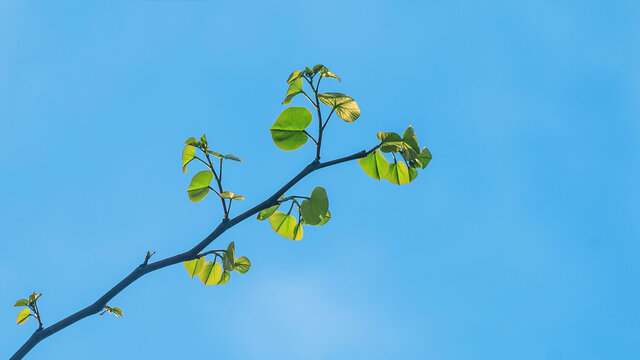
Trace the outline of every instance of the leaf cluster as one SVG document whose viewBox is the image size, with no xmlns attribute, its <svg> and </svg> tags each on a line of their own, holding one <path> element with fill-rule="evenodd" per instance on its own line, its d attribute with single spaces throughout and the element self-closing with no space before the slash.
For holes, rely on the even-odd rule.
<svg viewBox="0 0 640 360">
<path fill-rule="evenodd" d="M 234 242 L 230 242 L 226 250 L 214 250 L 201 255 L 195 259 L 183 263 L 188 273 L 192 278 L 198 276 L 202 283 L 206 285 L 224 285 L 230 280 L 231 272 L 235 271 L 241 274 L 247 273 L 251 267 L 251 263 L 247 257 L 243 256 L 235 258 L 235 247 Z M 206 254 L 214 254 L 213 261 L 206 261 Z"/>
<path fill-rule="evenodd" d="M 39 328 L 42 328 L 42 323 L 40 314 L 37 303 L 42 294 L 34 292 L 26 299 L 19 299 L 14 303 L 14 307 L 25 307 L 18 313 L 17 320 L 17 325 L 25 324 L 29 317 L 33 317 L 37 320 L 39 324 Z"/>
</svg>

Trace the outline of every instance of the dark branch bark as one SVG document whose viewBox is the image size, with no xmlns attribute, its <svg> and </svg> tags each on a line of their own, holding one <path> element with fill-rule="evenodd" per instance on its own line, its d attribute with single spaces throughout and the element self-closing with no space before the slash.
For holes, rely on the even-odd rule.
<svg viewBox="0 0 640 360">
<path fill-rule="evenodd" d="M 308 165 L 285 185 L 264 201 L 232 219 L 225 218 L 205 239 L 188 251 L 151 263 L 139 265 L 127 276 L 93 303 L 86 307 L 48 327 L 36 330 L 23 345 L 10 359 L 15 360 L 21 359 L 42 340 L 86 317 L 99 313 L 107 303 L 123 290 L 141 277 L 149 273 L 166 267 L 197 258 L 199 253 L 224 232 L 235 225 L 260 211 L 277 204 L 277 199 L 307 175 L 319 169 L 364 157 L 376 150 L 380 145 L 366 151 L 362 151 L 349 156 L 325 162 L 321 162 L 317 159 Z"/>
</svg>

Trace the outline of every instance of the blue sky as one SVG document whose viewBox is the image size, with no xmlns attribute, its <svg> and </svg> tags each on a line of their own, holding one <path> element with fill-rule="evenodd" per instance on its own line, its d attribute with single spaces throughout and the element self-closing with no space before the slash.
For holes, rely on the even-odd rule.
<svg viewBox="0 0 640 360">
<path fill-rule="evenodd" d="M 248 220 L 215 241 L 215 249 L 235 240 L 237 253 L 252 259 L 252 270 L 223 287 L 206 287 L 176 266 L 145 276 L 109 303 L 124 308 L 124 318 L 92 316 L 38 344 L 29 359 L 184 358 L 210 356 L 222 359 L 640 359 L 639 218 L 640 133 L 639 6 L 636 2 L 554 1 L 401 1 L 249 2 L 189 1 L 37 2 L 5 1 L 0 4 L 0 232 L 3 248 L 0 258 L 0 353 L 5 359 L 27 339 L 35 324 L 16 326 L 13 302 L 35 290 L 44 293 L 39 304 L 46 326 L 87 305 L 138 265 L 148 249 L 162 258 L 186 250 L 206 236 L 221 218 L 216 200 L 190 204 L 185 191 L 190 178 L 180 171 L 182 141 L 205 132 L 215 150 L 241 156 L 246 161 L 226 167 L 225 184 L 248 199 L 233 206 L 236 214 L 263 200 L 313 158 L 313 146 L 283 153 L 272 144 L 268 129 L 280 112 L 290 71 L 321 62 L 343 78 L 343 82 L 323 81 L 323 90 L 344 92 L 356 98 L 363 115 L 352 125 L 332 120 L 325 136 L 323 160 L 346 155 L 376 145 L 376 131 L 403 131 L 410 123 L 435 156 L 413 184 L 400 187 L 368 178 L 354 162 L 323 170 L 301 181 L 293 193 L 306 194 L 317 185 L 327 188 L 333 220 L 323 228 L 308 228 L 302 241 L 294 242 L 275 235 L 266 223 Z"/>
</svg>

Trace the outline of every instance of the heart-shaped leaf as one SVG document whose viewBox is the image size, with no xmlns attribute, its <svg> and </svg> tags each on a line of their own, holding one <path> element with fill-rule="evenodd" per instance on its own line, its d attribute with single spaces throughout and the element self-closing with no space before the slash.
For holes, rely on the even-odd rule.
<svg viewBox="0 0 640 360">
<path fill-rule="evenodd" d="M 224 285 L 229 282 L 230 276 L 230 272 L 226 270 L 222 273 L 221 278 L 217 285 Z"/>
<path fill-rule="evenodd" d="M 242 274 L 244 274 L 250 270 L 251 264 L 248 258 L 244 256 L 242 256 L 242 257 L 235 259 L 234 270 Z"/>
<path fill-rule="evenodd" d="M 218 263 L 206 262 L 203 267 L 199 275 L 200 280 L 206 285 L 216 285 L 221 279 L 222 273 L 223 271 L 221 265 Z"/>
<path fill-rule="evenodd" d="M 291 84 L 292 82 L 296 80 L 302 76 L 302 72 L 298 70 L 294 70 L 290 75 L 287 80 L 287 84 Z"/>
<path fill-rule="evenodd" d="M 339 117 L 346 122 L 350 123 L 356 120 L 360 115 L 360 110 L 356 102 L 350 97 L 344 94 L 338 93 L 319 93 L 318 96 L 319 100 L 326 105 L 331 106 Z"/>
<path fill-rule="evenodd" d="M 393 152 L 398 152 L 402 150 L 404 142 L 401 137 L 397 133 L 389 132 L 378 132 L 377 135 L 378 138 L 381 142 L 381 148 L 380 146 L 381 151 L 386 153 Z"/>
<path fill-rule="evenodd" d="M 203 267 L 205 261 L 204 257 L 200 257 L 200 258 L 188 261 L 183 262 L 184 265 L 186 269 L 191 277 L 192 278 L 200 273 Z"/>
<path fill-rule="evenodd" d="M 395 162 L 389 166 L 389 170 L 385 177 L 389 181 L 394 184 L 399 185 L 406 184 L 410 182 L 410 177 L 409 172 L 406 166 L 403 162 Z"/>
<path fill-rule="evenodd" d="M 195 175 L 192 179 L 190 184 L 187 190 L 189 198 L 192 202 L 199 202 L 208 194 L 209 190 L 209 185 L 213 178 L 213 173 L 210 171 L 201 171 Z"/>
<path fill-rule="evenodd" d="M 378 148 L 376 151 L 363 158 L 357 160 L 359 164 L 366 174 L 375 179 L 380 180 L 387 174 L 389 168 L 389 164 L 385 158 L 382 154 Z"/>
<path fill-rule="evenodd" d="M 300 208 L 301 215 L 305 222 L 311 225 L 317 225 L 321 222 L 328 211 L 328 207 L 329 205 L 327 195 L 325 189 L 321 187 L 316 187 L 312 192 L 310 198 L 302 201 Z"/>
<path fill-rule="evenodd" d="M 296 220 L 293 216 L 291 216 L 279 211 L 275 211 L 269 218 L 270 224 L 273 230 L 280 235 L 286 238 L 294 240 L 298 240 L 302 238 L 302 230 L 294 233 L 296 225 L 297 225 Z"/>
<path fill-rule="evenodd" d="M 276 146 L 283 150 L 288 151 L 298 149 L 307 142 L 308 138 L 304 131 L 307 126 L 312 122 L 312 115 L 310 111 L 303 107 L 291 107 L 284 110 L 278 117 L 270 129 L 273 140 Z"/>
<path fill-rule="evenodd" d="M 315 65 L 312 69 L 313 73 L 320 73 L 322 77 L 326 77 L 333 78 L 337 79 L 340 83 L 341 79 L 338 76 L 333 73 L 327 68 L 323 65 L 321 64 L 317 64 L 319 65 Z"/>
</svg>

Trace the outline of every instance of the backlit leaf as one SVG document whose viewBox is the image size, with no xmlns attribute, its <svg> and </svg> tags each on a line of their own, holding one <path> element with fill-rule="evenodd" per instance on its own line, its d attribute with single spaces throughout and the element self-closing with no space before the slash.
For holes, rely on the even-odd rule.
<svg viewBox="0 0 640 360">
<path fill-rule="evenodd" d="M 185 145 L 182 155 L 182 167 L 183 173 L 187 174 L 186 173 L 187 169 L 187 164 L 194 159 L 195 155 L 195 147 L 191 145 Z"/>
<path fill-rule="evenodd" d="M 273 141 L 280 149 L 287 151 L 298 149 L 307 142 L 308 138 L 304 131 L 304 129 L 312 122 L 312 115 L 310 111 L 303 107 L 291 107 L 284 110 L 278 117 L 270 129 Z"/>
<path fill-rule="evenodd" d="M 122 310 L 118 307 L 117 306 L 112 308 L 112 312 L 117 316 L 115 317 L 122 317 L 123 315 L 123 314 Z"/>
<path fill-rule="evenodd" d="M 200 143 L 193 137 L 191 137 L 185 141 L 186 146 L 187 145 L 196 146 L 196 147 L 200 145 Z"/>
<path fill-rule="evenodd" d="M 226 270 L 222 273 L 221 278 L 217 285 L 222 285 L 227 284 L 230 278 L 230 272 Z"/>
<path fill-rule="evenodd" d="M 188 261 L 183 262 L 184 265 L 186 269 L 191 277 L 192 278 L 200 273 L 203 267 L 205 261 L 205 257 L 200 257 L 200 258 Z"/>
<path fill-rule="evenodd" d="M 292 82 L 296 80 L 302 76 L 302 72 L 298 70 L 294 70 L 290 75 L 287 80 L 287 84 L 291 84 Z"/>
<path fill-rule="evenodd" d="M 245 199 L 242 195 L 234 194 L 233 192 L 227 191 L 225 191 L 220 194 L 220 198 L 226 199 L 239 200 L 243 200 Z"/>
<path fill-rule="evenodd" d="M 234 270 L 235 256 L 235 248 L 234 243 L 233 241 L 229 244 L 227 249 L 223 255 L 223 266 L 225 270 L 230 271 Z"/>
<path fill-rule="evenodd" d="M 391 152 L 399 152 L 402 148 L 404 144 L 401 137 L 397 133 L 389 132 L 377 132 L 377 136 L 381 143 L 382 144 L 380 148 L 382 152 L 388 153 Z"/>
<path fill-rule="evenodd" d="M 341 79 L 322 64 L 317 64 L 319 65 L 315 65 L 312 69 L 313 73 L 320 73 L 322 77 L 326 77 L 338 79 L 336 80 L 341 81 Z"/>
<path fill-rule="evenodd" d="M 206 262 L 203 267 L 199 275 L 200 280 L 206 285 L 216 285 L 221 279 L 222 273 L 223 271 L 221 265 L 218 263 Z"/>
<path fill-rule="evenodd" d="M 242 256 L 241 258 L 235 259 L 234 270 L 242 274 L 244 274 L 250 270 L 251 264 L 248 258 L 244 256 Z"/>
<path fill-rule="evenodd" d="M 22 324 L 26 322 L 31 312 L 29 308 L 24 308 L 26 309 L 22 309 L 18 314 L 17 319 L 17 323 L 18 325 Z"/>
<path fill-rule="evenodd" d="M 27 306 L 29 303 L 29 301 L 25 299 L 19 299 L 19 300 L 15 302 L 14 307 L 25 306 Z"/>
<path fill-rule="evenodd" d="M 389 166 L 389 170 L 385 177 L 389 181 L 397 185 L 406 184 L 410 182 L 410 176 L 407 168 L 404 162 L 395 162 Z"/>
<path fill-rule="evenodd" d="M 300 77 L 291 82 L 287 91 L 285 98 L 282 103 L 282 105 L 288 105 L 294 97 L 298 94 L 302 92 L 303 81 L 304 80 Z"/>
<path fill-rule="evenodd" d="M 360 110 L 356 102 L 350 97 L 344 94 L 338 93 L 319 93 L 318 96 L 319 100 L 326 105 L 331 106 L 339 117 L 346 122 L 350 123 L 356 120 L 360 115 Z"/>
<path fill-rule="evenodd" d="M 226 154 L 228 155 L 223 155 L 222 158 L 236 161 L 240 162 L 244 161 L 242 159 L 232 154 Z"/>
<path fill-rule="evenodd" d="M 260 221 L 266 220 L 268 218 L 279 208 L 280 204 L 278 204 L 270 207 L 259 212 L 257 216 L 257 220 Z"/>
<path fill-rule="evenodd" d="M 193 202 L 197 202 L 201 200 L 208 194 L 209 190 L 209 185 L 213 178 L 213 173 L 210 171 L 201 171 L 195 175 L 192 179 L 190 184 L 187 190 L 189 198 Z"/>
<path fill-rule="evenodd" d="M 280 235 L 286 238 L 290 239 L 294 239 L 294 229 L 297 223 L 295 218 L 280 211 L 276 211 L 269 218 L 270 224 L 273 230 Z"/>
<path fill-rule="evenodd" d="M 358 159 L 359 164 L 366 174 L 375 179 L 380 180 L 387 174 L 389 168 L 389 164 L 378 148 L 376 151 L 363 158 Z"/>
</svg>

